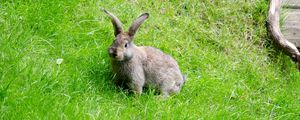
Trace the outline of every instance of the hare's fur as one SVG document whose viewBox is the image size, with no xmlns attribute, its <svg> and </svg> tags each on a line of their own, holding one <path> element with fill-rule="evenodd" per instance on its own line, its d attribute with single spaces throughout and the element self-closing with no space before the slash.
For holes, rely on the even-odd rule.
<svg viewBox="0 0 300 120">
<path fill-rule="evenodd" d="M 149 14 L 147 13 L 142 14 L 131 26 L 128 32 L 123 32 L 120 20 L 112 14 L 105 10 L 105 11 L 111 18 L 114 26 L 116 39 L 109 49 L 109 53 L 111 57 L 111 62 L 113 70 L 116 74 L 118 84 L 119 83 L 125 83 L 129 88 L 131 90 L 137 94 L 142 94 L 143 87 L 152 86 L 160 90 L 164 98 L 173 93 L 179 93 L 185 81 L 183 76 L 180 71 L 179 67 L 175 59 L 170 56 L 165 54 L 161 51 L 155 48 L 146 46 L 142 46 L 138 47 L 133 42 L 133 38 L 135 33 L 144 20 L 148 18 Z"/>
</svg>

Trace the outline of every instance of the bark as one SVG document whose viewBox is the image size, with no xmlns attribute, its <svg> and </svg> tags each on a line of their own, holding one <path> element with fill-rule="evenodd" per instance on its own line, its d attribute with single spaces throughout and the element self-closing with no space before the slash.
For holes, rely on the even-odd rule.
<svg viewBox="0 0 300 120">
<path fill-rule="evenodd" d="M 267 25 L 268 31 L 270 34 L 274 42 L 287 53 L 298 66 L 299 71 L 300 69 L 300 53 L 294 44 L 288 41 L 283 35 L 280 29 L 280 14 L 281 0 L 270 0 L 270 5 L 269 7 Z"/>
</svg>

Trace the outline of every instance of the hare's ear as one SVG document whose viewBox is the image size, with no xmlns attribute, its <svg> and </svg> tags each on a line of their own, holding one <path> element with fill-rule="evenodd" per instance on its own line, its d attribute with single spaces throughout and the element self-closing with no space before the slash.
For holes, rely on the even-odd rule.
<svg viewBox="0 0 300 120">
<path fill-rule="evenodd" d="M 108 14 L 111 19 L 112 23 L 114 27 L 114 33 L 116 37 L 119 33 L 123 32 L 122 27 L 122 23 L 121 22 L 116 16 L 104 9 L 102 10 L 107 14 Z"/>
<path fill-rule="evenodd" d="M 130 36 L 133 37 L 135 34 L 137 30 L 144 21 L 149 17 L 149 13 L 144 13 L 142 14 L 133 22 L 128 31 Z"/>
</svg>

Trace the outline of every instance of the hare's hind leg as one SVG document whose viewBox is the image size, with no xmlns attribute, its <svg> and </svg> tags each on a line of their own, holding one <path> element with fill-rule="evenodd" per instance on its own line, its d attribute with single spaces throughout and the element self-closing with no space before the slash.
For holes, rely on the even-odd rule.
<svg viewBox="0 0 300 120">
<path fill-rule="evenodd" d="M 180 85 L 174 81 L 168 81 L 170 82 L 166 82 L 161 85 L 161 92 L 163 96 L 163 98 L 165 98 L 169 96 L 171 94 L 175 94 L 180 92 L 180 86 L 182 85 Z"/>
</svg>

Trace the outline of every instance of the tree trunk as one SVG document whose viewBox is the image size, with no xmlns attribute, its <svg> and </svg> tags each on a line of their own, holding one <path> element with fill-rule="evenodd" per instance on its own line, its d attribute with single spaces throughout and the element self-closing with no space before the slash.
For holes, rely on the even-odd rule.
<svg viewBox="0 0 300 120">
<path fill-rule="evenodd" d="M 270 0 L 270 4 L 268 14 L 269 14 L 268 17 L 267 25 L 268 31 L 270 34 L 274 42 L 278 45 L 291 57 L 293 61 L 295 61 L 298 66 L 299 71 L 300 69 L 300 53 L 294 44 L 290 42 L 285 38 L 281 32 L 280 27 L 280 14 L 281 0 Z"/>
</svg>

